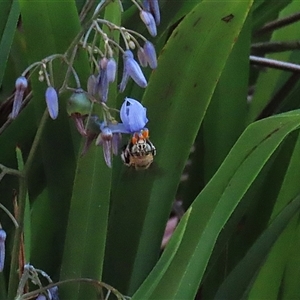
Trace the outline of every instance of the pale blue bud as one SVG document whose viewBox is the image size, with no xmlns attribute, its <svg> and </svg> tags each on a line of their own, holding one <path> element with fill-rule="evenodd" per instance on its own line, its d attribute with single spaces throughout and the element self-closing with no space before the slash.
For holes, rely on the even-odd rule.
<svg viewBox="0 0 300 300">
<path fill-rule="evenodd" d="M 117 65 L 115 60 L 113 59 L 115 58 L 110 58 L 109 60 L 108 58 L 107 67 L 107 78 L 109 83 L 114 82 L 116 77 L 116 73 Z"/>
<path fill-rule="evenodd" d="M 139 62 L 142 67 L 146 67 L 148 64 L 148 63 L 145 53 L 144 49 L 141 47 L 139 47 L 137 51 L 137 55 Z"/>
<path fill-rule="evenodd" d="M 2 272 L 4 267 L 5 257 L 5 248 L 6 232 L 2 229 L 0 229 L 0 272 Z"/>
<path fill-rule="evenodd" d="M 143 48 L 144 50 L 145 56 L 149 64 L 150 68 L 154 69 L 157 68 L 157 59 L 156 52 L 154 46 L 151 42 L 147 41 L 146 41 Z"/>
<path fill-rule="evenodd" d="M 144 10 L 149 12 L 152 13 L 153 16 L 155 20 L 156 25 L 158 26 L 160 23 L 160 11 L 159 7 L 158 0 L 144 0 L 143 3 Z"/>
<path fill-rule="evenodd" d="M 120 92 L 124 91 L 126 84 L 128 80 L 128 76 L 130 76 L 139 86 L 144 88 L 147 86 L 147 82 L 145 77 L 140 67 L 133 57 L 133 53 L 129 50 L 126 50 L 123 55 L 124 63 L 123 77 L 120 86 Z"/>
<path fill-rule="evenodd" d="M 20 111 L 24 94 L 25 91 L 28 86 L 28 82 L 26 78 L 23 76 L 20 77 L 16 79 L 15 86 L 16 90 L 14 96 L 13 107 L 11 115 L 11 118 L 14 119 L 17 117 Z"/>
<path fill-rule="evenodd" d="M 59 111 L 58 104 L 58 96 L 56 90 L 51 86 L 50 85 L 47 89 L 45 94 L 46 102 L 48 110 L 50 116 L 53 120 L 57 118 L 58 114 L 58 109 Z"/>
<path fill-rule="evenodd" d="M 141 12 L 140 10 L 140 17 L 141 19 L 144 23 L 145 24 L 150 35 L 154 37 L 157 35 L 157 30 L 155 20 L 153 16 L 150 12 L 142 10 Z"/>
<path fill-rule="evenodd" d="M 87 82 L 87 91 L 90 95 L 95 96 L 97 92 L 97 81 L 98 81 L 96 76 L 94 75 L 90 75 Z"/>
</svg>

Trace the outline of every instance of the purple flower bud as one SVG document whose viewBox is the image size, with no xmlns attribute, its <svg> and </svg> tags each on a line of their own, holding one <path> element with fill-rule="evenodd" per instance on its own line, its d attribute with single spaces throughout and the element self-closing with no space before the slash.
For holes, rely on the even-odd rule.
<svg viewBox="0 0 300 300">
<path fill-rule="evenodd" d="M 144 23 L 145 24 L 150 35 L 154 37 L 157 35 L 157 30 L 155 20 L 153 16 L 150 12 L 142 10 L 141 12 L 140 10 L 140 17 L 141 19 Z"/>
<path fill-rule="evenodd" d="M 13 106 L 11 114 L 11 118 L 14 119 L 17 117 L 20 111 L 22 103 L 24 92 L 22 91 L 16 91 L 14 97 Z"/>
<path fill-rule="evenodd" d="M 4 267 L 5 257 L 5 243 L 6 237 L 6 233 L 1 227 L 0 232 L 0 272 L 2 272 Z"/>
<path fill-rule="evenodd" d="M 56 286 L 54 286 L 48 289 L 48 294 L 50 294 L 51 298 L 49 296 L 49 299 L 54 300 L 59 300 L 58 289 L 58 287 Z"/>
<path fill-rule="evenodd" d="M 152 14 L 155 20 L 157 27 L 160 23 L 160 11 L 159 7 L 158 0 L 149 0 L 150 4 L 150 11 Z"/>
<path fill-rule="evenodd" d="M 25 91 L 28 86 L 28 82 L 26 78 L 23 76 L 22 76 L 18 78 L 17 79 L 15 83 L 15 86 L 16 90 L 21 90 Z"/>
<path fill-rule="evenodd" d="M 120 112 L 120 117 L 123 123 L 125 128 L 130 132 L 132 133 L 137 132 L 143 129 L 147 123 L 148 121 L 147 117 L 146 116 L 146 108 L 142 106 L 143 105 L 139 102 L 133 99 L 129 98 L 125 98 L 125 100 L 123 104 L 122 105 Z"/>
<path fill-rule="evenodd" d="M 106 102 L 108 98 L 109 82 L 108 83 L 107 73 L 107 69 L 105 68 L 106 69 L 102 69 L 101 68 L 99 77 L 98 90 L 99 96 L 102 102 Z"/>
<path fill-rule="evenodd" d="M 97 92 L 97 77 L 94 75 L 90 75 L 87 82 L 87 91 L 90 95 L 95 96 Z"/>
<path fill-rule="evenodd" d="M 145 88 L 147 86 L 147 82 L 141 69 L 137 62 L 133 59 L 133 54 L 130 50 L 126 50 L 124 53 L 123 57 L 124 61 L 124 68 L 122 81 L 120 85 L 120 91 L 124 91 L 126 84 L 128 80 L 128 75 L 141 87 Z"/>
<path fill-rule="evenodd" d="M 153 16 L 155 20 L 157 27 L 160 23 L 160 11 L 158 3 L 158 0 L 144 0 L 143 3 L 144 10 L 149 12 L 152 13 Z"/>
<path fill-rule="evenodd" d="M 151 42 L 147 41 L 146 41 L 143 48 L 144 50 L 145 56 L 149 64 L 150 68 L 154 69 L 157 68 L 157 61 L 156 52 L 154 46 Z"/>
<path fill-rule="evenodd" d="M 148 63 L 145 53 L 144 49 L 141 47 L 139 47 L 137 51 L 137 54 L 139 62 L 142 67 L 146 67 L 148 64 Z"/>
<path fill-rule="evenodd" d="M 110 58 L 109 60 L 108 58 L 107 67 L 107 78 L 109 83 L 114 81 L 116 77 L 116 73 L 117 65 L 115 60 L 113 59 L 115 58 Z"/>
<path fill-rule="evenodd" d="M 45 299 L 54 300 L 59 300 L 58 291 L 58 287 L 56 286 L 53 287 L 47 290 L 47 299 L 46 296 L 43 294 L 39 294 L 39 296 L 35 299 L 38 300 L 47 300 Z"/>
<path fill-rule="evenodd" d="M 145 11 L 149 11 L 150 13 L 150 1 L 148 0 L 144 0 L 143 3 L 143 7 Z"/>
<path fill-rule="evenodd" d="M 58 114 L 58 96 L 56 90 L 51 86 L 49 86 L 46 91 L 45 95 L 48 111 L 50 116 L 53 120 L 57 118 Z"/>
<path fill-rule="evenodd" d="M 28 82 L 26 78 L 23 76 L 22 76 L 16 79 L 15 86 L 16 89 L 14 97 L 13 107 L 11 115 L 11 118 L 14 119 L 17 117 L 20 111 L 21 106 L 24 94 L 25 91 L 28 86 Z"/>
<path fill-rule="evenodd" d="M 102 130 L 102 131 L 98 136 L 96 140 L 96 145 L 102 145 L 103 147 L 103 153 L 105 161 L 108 167 L 111 168 L 112 166 L 112 144 L 113 134 L 109 128 L 108 127 L 104 127 Z"/>
</svg>

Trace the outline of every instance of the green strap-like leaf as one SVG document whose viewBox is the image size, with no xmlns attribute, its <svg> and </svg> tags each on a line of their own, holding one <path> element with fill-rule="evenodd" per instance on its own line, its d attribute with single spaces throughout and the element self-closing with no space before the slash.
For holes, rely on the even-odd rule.
<svg viewBox="0 0 300 300">
<path fill-rule="evenodd" d="M 226 279 L 219 289 L 216 294 L 215 299 L 242 299 L 245 294 L 247 294 L 247 289 L 250 284 L 252 279 L 259 269 L 259 268 L 266 258 L 271 248 L 292 218 L 298 212 L 300 205 L 300 196 L 298 196 L 292 201 L 277 215 L 269 226 L 249 250 L 242 261 L 237 266 Z M 266 299 L 262 291 L 256 294 L 256 297 L 250 296 L 249 299 Z M 273 299 L 269 294 L 265 294 L 268 298 Z"/>
<path fill-rule="evenodd" d="M 155 264 L 159 254 L 161 241 L 165 226 L 180 178 L 181 174 L 205 113 L 232 48 L 239 35 L 251 7 L 252 1 L 244 2 L 233 2 L 223 1 L 217 2 L 203 1 L 194 8 L 183 20 L 174 31 L 159 57 L 158 68 L 152 74 L 142 103 L 147 107 L 149 122 L 150 137 L 157 149 L 157 154 L 154 165 L 145 171 L 126 170 L 121 176 L 117 187 L 112 193 L 112 206 L 107 245 L 106 275 L 105 280 L 126 294 L 132 294 L 139 286 Z M 222 18 L 230 16 L 228 22 Z M 123 259 L 126 252 L 126 260 Z"/>
<path fill-rule="evenodd" d="M 0 6 L 0 18 L 5 21 L 6 17 L 7 17 L 7 21 L 3 32 L 1 37 L 0 46 L 0 85 L 1 87 L 3 77 L 5 72 L 6 65 L 9 54 L 13 40 L 20 12 L 19 3 L 18 1 L 12 1 L 11 3 L 11 7 L 8 16 L 8 18 L 6 14 L 5 16 L 6 11 L 5 6 L 6 8 L 10 1 L 1 1 Z M 2 31 L 0 27 L 0 29 L 0 34 Z"/>
<path fill-rule="evenodd" d="M 164 258 L 164 254 L 153 271 L 132 299 L 139 299 L 145 295 L 145 299 L 158 299 L 162 298 L 181 299 L 190 299 L 194 297 L 219 234 L 241 199 L 271 155 L 283 140 L 287 134 L 299 127 L 300 123 L 300 112 L 296 111 L 291 113 L 270 118 L 253 124 L 248 127 L 234 146 L 218 171 L 192 205 L 192 211 L 180 246 L 169 267 L 166 272 L 161 262 Z M 161 272 L 165 273 L 157 284 L 153 279 Z M 172 238 L 176 239 L 176 231 Z"/>
</svg>

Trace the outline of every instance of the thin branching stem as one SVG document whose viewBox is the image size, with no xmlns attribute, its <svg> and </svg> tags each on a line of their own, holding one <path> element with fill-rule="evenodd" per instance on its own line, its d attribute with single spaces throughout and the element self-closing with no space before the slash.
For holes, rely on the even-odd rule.
<svg viewBox="0 0 300 300">
<path fill-rule="evenodd" d="M 300 40 L 295 40 L 297 41 L 291 41 L 285 42 L 281 41 L 269 42 L 255 43 L 251 45 L 251 52 L 258 53 L 262 55 L 266 53 L 272 53 L 288 51 L 293 50 L 300 49 Z"/>
<path fill-rule="evenodd" d="M 1 164 L 0 163 L 0 168 L 2 171 L 0 174 L 0 181 L 2 180 L 5 175 L 11 175 L 20 177 L 23 176 L 22 172 L 19 171 L 15 169 L 9 168 Z"/>
<path fill-rule="evenodd" d="M 258 65 L 271 68 L 288 71 L 295 72 L 300 72 L 300 65 L 287 62 L 280 61 L 272 59 L 265 58 L 256 56 L 250 55 L 250 63 L 256 65 Z"/>
<path fill-rule="evenodd" d="M 0 203 L 0 207 L 8 216 L 12 221 L 15 227 L 16 228 L 20 227 L 19 226 L 17 221 L 14 217 L 6 207 Z"/>
<path fill-rule="evenodd" d="M 87 0 L 84 5 L 81 11 L 79 16 L 80 20 L 80 22 L 83 22 L 87 15 L 89 13 L 95 2 L 95 0 Z"/>
<path fill-rule="evenodd" d="M 25 208 L 27 191 L 27 175 L 29 171 L 32 166 L 33 160 L 35 156 L 46 122 L 48 118 L 48 112 L 46 109 L 41 120 L 37 131 L 32 145 L 26 162 L 24 166 L 23 173 L 24 176 L 21 176 L 19 180 L 18 210 L 18 222 L 19 226 L 16 230 L 14 238 L 12 254 L 11 261 L 9 281 L 8 294 L 8 299 L 12 299 L 17 289 L 19 279 L 17 271 L 19 268 L 19 254 L 21 242 L 23 231 L 23 225 Z"/>
<path fill-rule="evenodd" d="M 300 20 L 300 12 L 297 12 L 286 17 L 270 22 L 266 24 L 260 29 L 255 33 L 255 35 L 259 35 L 267 33 L 291 24 Z"/>
<path fill-rule="evenodd" d="M 80 278 L 76 279 L 69 279 L 50 284 L 46 286 L 33 291 L 22 295 L 14 299 L 19 300 L 26 300 L 30 299 L 40 293 L 44 292 L 49 289 L 55 286 L 59 286 L 64 284 L 73 283 L 85 283 L 93 285 L 96 289 L 100 290 L 100 289 L 104 288 L 113 293 L 117 298 L 118 299 L 129 299 L 129 297 L 123 295 L 116 289 L 108 284 L 105 283 L 100 281 L 88 278 Z"/>
</svg>

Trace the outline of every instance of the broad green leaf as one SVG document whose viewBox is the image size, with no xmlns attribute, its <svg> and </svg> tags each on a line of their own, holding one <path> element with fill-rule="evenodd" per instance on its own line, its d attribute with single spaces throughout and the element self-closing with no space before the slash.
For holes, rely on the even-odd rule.
<svg viewBox="0 0 300 300">
<path fill-rule="evenodd" d="M 300 239 L 299 220 L 297 226 L 294 232 L 293 241 L 291 247 L 288 252 L 289 256 L 286 266 L 285 270 L 282 284 L 281 289 L 281 294 L 280 294 L 282 299 L 297 299 L 299 295 L 300 291 L 299 282 L 300 270 L 299 259 L 300 261 L 299 251 L 300 243 Z"/>
<path fill-rule="evenodd" d="M 286 266 L 286 263 L 289 257 L 289 253 L 287 250 L 293 239 L 297 225 L 297 218 L 294 218 L 283 232 L 273 248 L 258 275 L 249 294 L 250 298 L 254 299 L 258 297 L 278 297 L 280 286 L 282 281 L 282 277 Z M 299 157 L 300 140 L 298 136 L 298 140 L 294 148 L 294 151 L 291 157 L 290 163 L 284 179 L 276 202 L 270 219 L 270 223 L 275 218 L 285 205 L 300 192 L 297 176 L 299 171 L 300 155 Z"/>
<path fill-rule="evenodd" d="M 145 295 L 145 298 L 158 299 L 162 298 L 183 299 L 189 299 L 194 297 L 210 257 L 218 236 L 239 202 L 272 154 L 288 134 L 299 127 L 299 111 L 281 115 L 270 118 L 254 123 L 247 128 L 230 152 L 218 171 L 192 204 L 192 209 L 186 229 L 179 248 L 166 272 L 161 262 L 165 254 L 163 254 L 156 267 L 164 273 L 162 278 L 159 283 L 152 286 L 152 282 L 154 282 L 153 273 L 151 273 L 145 282 L 134 296 L 133 299 L 138 299 Z M 172 238 L 176 239 L 177 235 L 176 231 Z"/>
<path fill-rule="evenodd" d="M 247 289 L 257 271 L 266 258 L 271 247 L 286 227 L 289 222 L 299 209 L 300 205 L 300 196 L 298 196 L 290 202 L 274 219 L 269 226 L 256 242 L 249 250 L 244 259 L 241 261 L 224 282 L 216 293 L 215 299 L 242 299 L 247 293 Z M 255 295 L 249 295 L 246 299 L 274 299 L 271 294 L 265 294 L 261 291 Z M 274 288 L 277 284 L 273 284 Z"/>
<path fill-rule="evenodd" d="M 245 128 L 245 117 L 247 113 L 247 102 L 246 98 L 248 87 L 250 36 L 250 18 L 249 18 L 242 31 L 237 42 L 234 46 L 221 76 L 206 114 L 203 123 L 203 132 L 201 132 L 203 143 L 203 148 L 199 154 L 203 157 L 203 171 L 204 181 L 207 183 L 219 167 L 231 148 Z"/>
<path fill-rule="evenodd" d="M 77 161 L 77 165 L 69 214 L 64 254 L 61 268 L 60 279 L 81 278 L 91 278 L 101 280 L 106 240 L 109 207 L 111 188 L 111 179 L 112 173 L 105 163 L 103 155 L 102 147 L 96 147 L 94 144 L 84 157 L 79 157 Z M 98 292 L 94 287 L 83 285 L 72 285 L 63 289 L 61 293 L 65 299 L 95 299 Z M 105 19 L 112 21 L 116 24 L 120 23 L 121 13 L 119 3 L 115 2 L 107 7 L 105 11 Z M 116 83 L 110 94 L 109 105 L 115 106 L 116 87 Z M 116 40 L 119 38 L 115 36 Z"/>
<path fill-rule="evenodd" d="M 149 123 L 150 137 L 157 149 L 157 155 L 154 165 L 144 172 L 137 172 L 133 170 L 126 170 L 121 174 L 117 189 L 112 191 L 112 205 L 107 244 L 107 256 L 104 281 L 108 282 L 124 293 L 131 294 L 135 291 L 153 267 L 158 258 L 161 240 L 165 226 L 185 162 L 198 131 L 203 117 L 233 46 L 242 28 L 251 6 L 251 1 L 242 3 L 221 1 L 217 2 L 204 1 L 197 5 L 184 19 L 174 31 L 159 58 L 158 68 L 151 75 L 148 87 L 142 102 L 147 108 Z M 234 17 L 229 23 L 221 19 L 233 13 Z M 126 252 L 126 260 L 123 259 Z"/>
<path fill-rule="evenodd" d="M 66 217 L 68 210 L 75 170 L 75 154 L 78 150 L 73 148 L 68 117 L 64 108 L 65 100 L 62 96 L 60 99 L 60 113 L 58 118 L 55 122 L 48 120 L 41 137 L 39 150 L 42 151 L 45 176 L 47 180 L 47 185 L 48 205 L 53 208 L 54 218 L 49 223 L 43 224 L 49 228 L 48 235 L 45 235 L 45 230 L 40 230 L 39 236 L 52 241 L 56 241 L 45 253 L 34 253 L 33 257 L 43 257 L 44 261 L 47 261 L 47 266 L 52 261 L 50 274 L 57 269 L 62 255 L 63 237 L 64 237 L 67 218 Z M 64 53 L 69 45 L 80 29 L 76 7 L 73 1 L 58 3 L 54 1 L 43 2 L 27 1 L 20 1 L 23 28 L 27 50 L 28 64 L 32 63 L 54 53 Z M 37 118 L 29 121 L 38 124 L 46 107 L 44 96 L 47 84 L 37 81 L 38 74 L 36 73 L 31 78 L 31 85 L 34 95 L 32 100 Z M 55 84 L 62 82 L 63 76 L 63 72 L 57 72 L 55 75 Z M 82 74 L 87 71 L 87 65 L 83 62 L 79 73 Z M 38 231 L 38 224 L 32 224 L 33 228 L 37 226 Z M 68 16 L 68 22 L 65 22 L 65 16 Z M 32 249 L 36 249 L 35 245 L 32 245 Z M 56 222 L 52 222 L 55 217 Z M 45 269 L 46 272 L 50 270 Z M 40 268 L 43 269 L 41 264 Z M 13 287 L 10 292 L 12 293 Z"/>
</svg>

